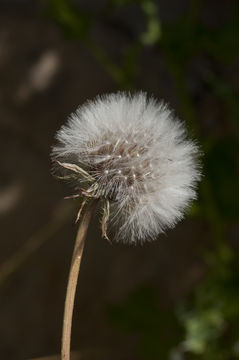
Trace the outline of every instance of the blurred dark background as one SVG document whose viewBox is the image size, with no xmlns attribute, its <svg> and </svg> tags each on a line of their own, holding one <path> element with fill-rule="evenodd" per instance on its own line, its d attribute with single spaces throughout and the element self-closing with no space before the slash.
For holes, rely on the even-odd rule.
<svg viewBox="0 0 239 360">
<path fill-rule="evenodd" d="M 154 242 L 136 247 L 130 247 L 117 244 L 111 245 L 100 237 L 99 220 L 95 217 L 87 239 L 81 270 L 74 317 L 72 347 L 90 359 L 182 360 L 186 359 L 227 360 L 239 358 L 239 220 L 239 151 L 239 5 L 238 1 L 204 0 L 96 0 L 88 1 L 52 0 L 46 1 L 0 0 L 0 147 L 1 151 L 0 184 L 0 221 L 1 227 L 0 260 L 0 358 L 6 360 L 22 360 L 59 353 L 65 290 L 76 229 L 74 224 L 77 202 L 62 200 L 69 192 L 67 185 L 52 178 L 50 152 L 55 133 L 65 121 L 67 116 L 86 100 L 107 92 L 142 89 L 158 98 L 164 98 L 174 108 L 177 115 L 186 121 L 189 131 L 201 144 L 203 152 L 203 180 L 200 185 L 198 201 L 193 205 L 184 221 Z"/>
</svg>

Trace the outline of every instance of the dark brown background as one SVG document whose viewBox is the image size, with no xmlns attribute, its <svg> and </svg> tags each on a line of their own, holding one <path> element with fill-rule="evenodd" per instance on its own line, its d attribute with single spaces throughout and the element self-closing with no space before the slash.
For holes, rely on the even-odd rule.
<svg viewBox="0 0 239 360">
<path fill-rule="evenodd" d="M 75 210 L 71 202 L 61 200 L 71 191 L 66 185 L 51 176 L 50 152 L 55 133 L 73 110 L 87 99 L 103 93 L 117 91 L 118 87 L 81 41 L 65 38 L 55 23 L 44 15 L 45 4 L 40 1 L 20 1 L 0 1 L 0 218 L 1 233 L 0 250 L 0 259 L 3 266 L 0 273 L 0 358 L 6 360 L 23 360 L 59 352 L 63 309 L 67 278 L 76 229 L 74 224 Z M 208 227 L 204 221 L 186 219 L 174 229 L 159 237 L 157 241 L 136 247 L 130 247 L 117 244 L 111 245 L 101 238 L 98 219 L 96 215 L 89 232 L 81 270 L 74 320 L 72 345 L 74 349 L 96 350 L 113 349 L 120 359 L 133 359 L 138 336 L 123 335 L 112 326 L 107 315 L 107 304 L 117 303 L 125 300 L 133 290 L 145 284 L 151 284 L 156 288 L 161 306 L 167 308 L 174 305 L 179 299 L 184 298 L 203 276 L 205 268 L 199 254 L 202 248 L 208 244 Z M 180 117 L 180 112 L 174 83 L 167 71 L 162 58 L 149 47 L 144 50 L 140 64 L 140 73 L 135 86 L 170 102 Z M 200 99 L 196 104 L 202 132 L 215 131 L 223 134 L 226 128 L 219 104 L 204 88 L 200 88 L 200 68 L 209 65 L 200 59 L 190 64 L 192 77 L 188 79 L 193 94 Z M 94 25 L 93 32 L 94 39 L 109 52 L 117 62 L 120 50 L 129 40 L 117 26 L 117 21 L 113 19 L 110 24 L 100 20 Z M 211 1 L 204 4 L 201 19 L 212 26 L 224 21 L 230 14 L 232 2 Z M 171 1 L 159 1 L 160 15 L 164 22 L 170 22 L 187 10 L 189 1 Z M 6 261 L 20 251 L 20 264 L 14 272 L 12 266 L 6 270 Z M 227 79 L 233 84 L 238 81 L 238 64 L 226 71 Z M 103 2 L 95 1 L 79 1 L 80 5 L 89 10 L 99 8 Z M 141 27 L 141 18 L 132 14 L 125 14 L 126 23 L 132 21 L 136 27 Z M 234 225 L 229 237 L 236 240 L 238 229 Z M 30 249 L 35 243 L 38 250 Z"/>
</svg>

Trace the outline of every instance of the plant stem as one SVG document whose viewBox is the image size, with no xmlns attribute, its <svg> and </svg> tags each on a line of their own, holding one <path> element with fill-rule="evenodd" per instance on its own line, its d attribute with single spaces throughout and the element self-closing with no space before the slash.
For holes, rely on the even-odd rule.
<svg viewBox="0 0 239 360">
<path fill-rule="evenodd" d="M 74 304 L 76 289 L 81 261 L 83 252 L 85 239 L 92 214 L 96 204 L 95 200 L 90 203 L 85 212 L 83 216 L 77 233 L 72 259 L 69 275 L 66 295 L 64 312 L 63 325 L 62 337 L 61 360 L 70 360 L 71 331 L 72 325 L 72 320 Z"/>
</svg>

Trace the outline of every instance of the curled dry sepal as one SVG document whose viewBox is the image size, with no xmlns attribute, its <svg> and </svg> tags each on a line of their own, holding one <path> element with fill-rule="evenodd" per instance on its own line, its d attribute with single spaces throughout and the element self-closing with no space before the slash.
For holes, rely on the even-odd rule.
<svg viewBox="0 0 239 360">
<path fill-rule="evenodd" d="M 102 230 L 103 235 L 107 238 L 106 230 L 109 222 L 115 229 L 115 240 L 127 243 L 135 243 L 153 239 L 167 228 L 172 227 L 182 218 L 186 209 L 192 200 L 196 198 L 195 187 L 200 178 L 199 153 L 198 147 L 194 141 L 188 139 L 184 123 L 175 118 L 173 113 L 163 101 L 159 102 L 153 98 L 148 98 L 146 94 L 141 92 L 134 95 L 119 93 L 100 96 L 78 108 L 75 113 L 71 114 L 67 122 L 57 133 L 56 138 L 58 143 L 53 147 L 52 156 L 55 161 L 63 171 L 62 179 L 73 179 L 77 193 L 71 197 L 82 197 L 82 204 L 77 217 L 78 221 L 82 209 L 87 201 L 94 198 L 102 200 L 103 207 Z"/>
</svg>

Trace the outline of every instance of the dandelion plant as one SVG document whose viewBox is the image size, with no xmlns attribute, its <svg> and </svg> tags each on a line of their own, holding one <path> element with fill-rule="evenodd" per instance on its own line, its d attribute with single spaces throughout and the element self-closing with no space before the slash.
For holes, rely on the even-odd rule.
<svg viewBox="0 0 239 360">
<path fill-rule="evenodd" d="M 69 278 L 65 307 L 62 341 L 62 360 L 70 360 L 70 348 L 71 326 L 75 292 L 85 238 L 91 215 L 96 206 L 102 208 L 101 228 L 102 234 L 106 239 L 131 244 L 136 244 L 155 239 L 168 228 L 174 227 L 177 222 L 183 218 L 185 211 L 196 196 L 196 186 L 200 178 L 199 149 L 195 141 L 188 139 L 186 128 L 183 122 L 175 118 L 174 114 L 165 103 L 148 97 L 142 92 L 133 95 L 120 92 L 119 93 L 100 96 L 79 107 L 69 118 L 67 123 L 61 127 L 56 136 L 57 142 L 52 151 L 52 156 L 60 178 L 72 181 L 76 192 L 67 198 L 81 198 L 81 204 L 75 221 L 81 221 L 76 241 Z M 109 228 L 111 236 L 107 233 Z"/>
</svg>

